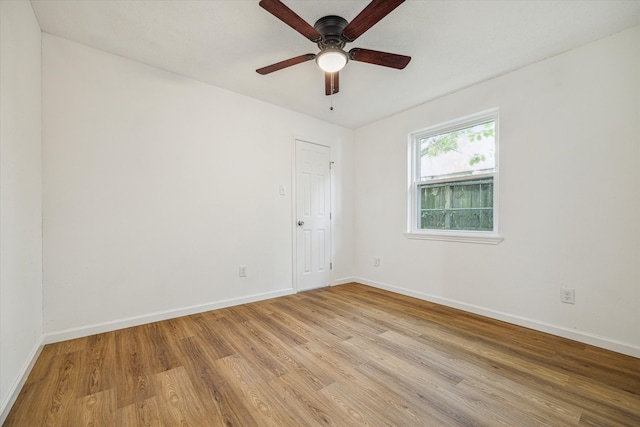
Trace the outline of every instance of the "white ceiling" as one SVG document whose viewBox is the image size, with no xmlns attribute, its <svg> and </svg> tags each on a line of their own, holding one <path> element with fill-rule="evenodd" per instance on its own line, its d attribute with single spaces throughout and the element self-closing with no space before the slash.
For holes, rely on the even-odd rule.
<svg viewBox="0 0 640 427">
<path fill-rule="evenodd" d="M 255 69 L 305 53 L 317 53 L 317 46 L 258 6 L 258 0 L 201 1 L 31 0 L 42 31 L 125 57 L 350 128 L 356 128 L 443 95 L 640 24 L 640 1 L 428 1 L 408 0 L 345 49 L 358 47 L 409 55 L 413 59 L 403 71 L 351 61 L 340 74 L 340 92 L 332 97 L 324 96 L 324 76 L 312 60 L 265 76 L 257 74 Z M 339 15 L 350 21 L 367 5 L 369 1 L 332 1 L 282 0 L 285 4 L 312 25 L 318 18 L 330 14 Z"/>
</svg>

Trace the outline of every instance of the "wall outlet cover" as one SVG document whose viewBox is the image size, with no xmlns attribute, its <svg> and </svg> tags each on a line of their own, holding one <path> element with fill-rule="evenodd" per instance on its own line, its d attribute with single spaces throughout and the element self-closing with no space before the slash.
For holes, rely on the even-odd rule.
<svg viewBox="0 0 640 427">
<path fill-rule="evenodd" d="M 561 288 L 561 302 L 564 303 L 571 304 L 575 304 L 575 289 L 571 288 Z"/>
</svg>

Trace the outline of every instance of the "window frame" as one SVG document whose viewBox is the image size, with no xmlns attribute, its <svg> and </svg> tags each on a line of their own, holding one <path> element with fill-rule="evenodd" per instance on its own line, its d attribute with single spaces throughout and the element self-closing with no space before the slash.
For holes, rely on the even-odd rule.
<svg viewBox="0 0 640 427">
<path fill-rule="evenodd" d="M 410 133 L 408 137 L 408 183 L 407 226 L 405 237 L 415 239 L 491 244 L 499 244 L 504 238 L 498 233 L 499 217 L 498 200 L 499 190 L 499 108 L 494 108 L 485 111 L 452 120 Z M 422 229 L 418 227 L 419 208 L 418 204 L 420 185 L 472 180 L 493 177 L 493 231 Z M 435 135 L 475 126 L 489 121 L 495 121 L 495 165 L 494 172 L 479 174 L 421 180 L 419 176 L 420 166 L 420 140 Z"/>
</svg>

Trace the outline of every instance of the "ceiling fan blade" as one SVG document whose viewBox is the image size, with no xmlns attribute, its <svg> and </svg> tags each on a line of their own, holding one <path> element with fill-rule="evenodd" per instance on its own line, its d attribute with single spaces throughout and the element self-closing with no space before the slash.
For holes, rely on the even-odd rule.
<svg viewBox="0 0 640 427">
<path fill-rule="evenodd" d="M 313 27 L 279 0 L 261 0 L 259 3 L 260 6 L 292 28 L 313 42 L 318 42 L 323 36 Z"/>
<path fill-rule="evenodd" d="M 372 0 L 344 29 L 342 35 L 345 40 L 349 42 L 353 42 L 360 36 L 405 1 L 406 0 Z"/>
<path fill-rule="evenodd" d="M 314 54 L 305 54 L 300 56 L 288 59 L 265 67 L 256 70 L 256 72 L 262 75 L 265 75 L 285 68 L 305 62 L 314 59 L 316 55 Z"/>
<path fill-rule="evenodd" d="M 325 94 L 328 96 L 339 92 L 339 72 L 330 73 L 325 71 Z"/>
<path fill-rule="evenodd" d="M 351 60 L 362 62 L 398 69 L 404 69 L 411 60 L 410 56 L 396 54 L 360 48 L 354 48 L 349 51 L 349 56 Z"/>
</svg>

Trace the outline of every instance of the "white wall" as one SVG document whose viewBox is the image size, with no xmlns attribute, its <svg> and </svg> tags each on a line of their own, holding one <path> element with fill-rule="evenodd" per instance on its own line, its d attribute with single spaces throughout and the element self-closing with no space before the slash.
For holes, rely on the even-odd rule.
<svg viewBox="0 0 640 427">
<path fill-rule="evenodd" d="M 4 418 L 14 396 L 29 368 L 29 364 L 38 350 L 42 332 L 42 237 L 41 132 L 41 33 L 29 2 L 11 2 L 1 1 L 0 6 L 0 233 L 0 424 Z"/>
<path fill-rule="evenodd" d="M 640 48 L 640 27 L 635 28 L 436 100 L 357 130 L 354 151 L 354 173 L 355 275 L 364 282 L 621 351 L 640 357 Z M 499 227 L 505 241 L 496 246 L 406 239 L 404 235 L 407 213 L 407 136 L 409 132 L 494 107 L 500 107 L 500 138 Z M 576 305 L 561 304 L 559 297 L 561 286 L 576 288 Z M 381 257 L 381 267 L 373 268 L 373 257 Z"/>
<path fill-rule="evenodd" d="M 292 292 L 292 156 L 295 138 L 330 145 L 336 163 L 334 197 L 335 206 L 334 277 L 337 281 L 351 275 L 352 253 L 350 172 L 353 131 L 349 130 L 50 35 L 43 34 L 44 329 L 50 341 L 234 303 Z M 248 278 L 238 278 L 238 265 L 248 265 Z M 286 185 L 287 195 L 279 196 L 279 185 Z"/>
</svg>

